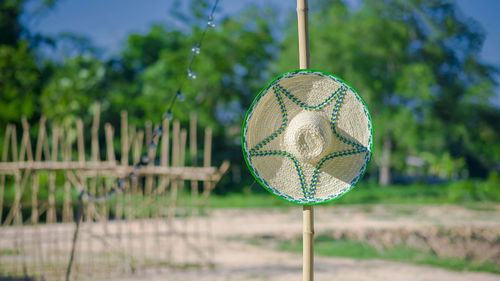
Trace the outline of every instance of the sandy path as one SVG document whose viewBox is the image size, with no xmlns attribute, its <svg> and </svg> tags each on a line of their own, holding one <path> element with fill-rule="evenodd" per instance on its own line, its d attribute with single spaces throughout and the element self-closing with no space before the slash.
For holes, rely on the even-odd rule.
<svg viewBox="0 0 500 281">
<path fill-rule="evenodd" d="M 301 209 L 298 207 L 290 209 L 266 210 L 214 210 L 212 218 L 215 248 L 215 268 L 200 270 L 178 270 L 166 269 L 159 272 L 151 272 L 133 276 L 117 278 L 112 280 L 201 280 L 205 281 L 220 280 L 301 280 L 301 254 L 280 252 L 270 248 L 254 246 L 230 238 L 260 235 L 279 235 L 284 237 L 300 235 L 301 227 Z M 457 226 L 484 226 L 500 229 L 500 211 L 474 211 L 454 206 L 440 206 L 406 207 L 398 206 L 369 208 L 353 206 L 349 207 L 316 207 L 316 233 L 336 228 L 398 228 L 402 227 L 413 228 L 436 225 Z M 316 257 L 315 268 L 315 280 L 339 280 L 352 281 L 356 280 L 385 281 L 394 280 L 419 281 L 430 280 L 457 281 L 476 280 L 481 281 L 500 280 L 500 275 L 468 272 L 457 272 L 426 266 L 420 266 L 380 260 L 360 260 L 342 258 Z"/>
</svg>

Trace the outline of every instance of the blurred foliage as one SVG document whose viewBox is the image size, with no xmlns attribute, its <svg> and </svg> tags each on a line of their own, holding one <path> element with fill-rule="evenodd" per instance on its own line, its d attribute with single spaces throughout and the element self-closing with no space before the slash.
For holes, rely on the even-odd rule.
<svg viewBox="0 0 500 281">
<path fill-rule="evenodd" d="M 159 124 L 171 98 L 181 86 L 187 102 L 176 104 L 172 113 L 186 125 L 190 112 L 196 112 L 201 126 L 214 128 L 214 150 L 215 164 L 228 157 L 233 163 L 233 175 L 223 179 L 218 192 L 239 190 L 252 184 L 253 179 L 244 166 L 240 145 L 240 129 L 244 115 L 256 94 L 275 76 L 298 67 L 296 19 L 292 14 L 284 27 L 276 22 L 276 10 L 251 7 L 240 14 L 218 21 L 216 28 L 208 31 L 199 56 L 192 67 L 198 78 L 182 84 L 191 55 L 189 51 L 201 36 L 211 2 L 204 0 L 191 0 L 187 11 L 179 8 L 179 1 L 173 3 L 172 15 L 186 28 L 179 28 L 170 23 L 152 25 L 147 34 L 130 34 L 119 53 L 103 60 L 89 40 L 79 35 L 65 33 L 54 39 L 31 33 L 19 21 L 26 0 L 0 2 L 0 125 L 3 129 L 8 122 L 19 123 L 21 115 L 26 115 L 34 124 L 43 113 L 51 123 L 69 125 L 80 117 L 89 125 L 95 104 L 101 103 L 102 120 L 119 128 L 119 111 L 128 110 L 131 124 L 142 127 L 147 119 Z M 312 67 L 336 74 L 350 83 L 365 100 L 372 114 L 375 136 L 373 159 L 366 176 L 372 180 L 377 179 L 377 170 L 387 164 L 395 180 L 407 174 L 409 169 L 417 170 L 418 181 L 432 176 L 445 180 L 468 177 L 487 177 L 488 173 L 499 169 L 500 149 L 500 109 L 489 104 L 497 82 L 492 78 L 497 69 L 478 60 L 485 34 L 474 20 L 462 15 L 453 2 L 442 0 L 412 0 L 364 1 L 359 9 L 350 9 L 341 1 L 311 0 L 310 33 Z M 41 51 L 43 44 L 56 48 L 65 48 L 63 60 L 46 58 Z M 419 158 L 423 164 L 411 167 L 407 157 Z M 53 7 L 57 1 L 43 1 L 39 4 L 46 9 Z M 285 34 L 282 40 L 275 34 Z"/>
<path fill-rule="evenodd" d="M 361 8 L 355 11 L 350 10 L 340 1 L 317 1 L 318 11 L 311 16 L 311 62 L 314 67 L 335 73 L 350 83 L 362 96 L 371 112 L 375 130 L 374 156 L 375 164 L 370 166 L 370 173 L 382 165 L 384 139 L 389 138 L 391 146 L 390 167 L 395 174 L 402 174 L 408 168 L 405 159 L 409 156 L 425 158 L 431 153 L 436 157 L 449 157 L 450 159 L 432 159 L 426 172 L 449 180 L 453 173 L 449 169 L 462 168 L 464 162 L 471 176 L 485 176 L 500 158 L 498 151 L 500 137 L 498 125 L 494 120 L 500 118 L 500 111 L 488 105 L 488 100 L 494 93 L 495 81 L 492 76 L 496 69 L 477 60 L 484 38 L 484 33 L 475 21 L 463 16 L 452 2 L 439 0 L 394 1 L 365 1 Z M 277 73 L 297 66 L 297 38 L 295 28 L 290 28 L 282 44 L 282 54 L 278 62 Z M 453 168 L 449 164 L 456 163 Z"/>
</svg>

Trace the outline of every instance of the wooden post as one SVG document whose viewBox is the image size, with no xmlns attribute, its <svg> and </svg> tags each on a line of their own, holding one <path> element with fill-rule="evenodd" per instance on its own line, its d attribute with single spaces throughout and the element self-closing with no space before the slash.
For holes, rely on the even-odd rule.
<svg viewBox="0 0 500 281">
<path fill-rule="evenodd" d="M 299 49 L 299 61 L 300 69 L 308 69 L 310 66 L 310 54 L 309 45 L 308 22 L 308 0 L 297 0 L 297 5 L 298 27 Z"/>
<path fill-rule="evenodd" d="M 134 156 L 133 154 L 134 160 L 133 158 L 134 163 L 139 163 L 140 161 L 144 136 L 144 131 L 140 130 L 136 133 L 136 137 L 134 147 Z M 135 193 L 138 193 L 142 195 L 142 191 L 141 190 L 138 186 L 139 182 L 138 180 L 134 180 L 132 183 L 132 190 L 134 193 L 134 195 L 138 195 Z"/>
<path fill-rule="evenodd" d="M 25 161 L 25 156 L 27 156 L 28 160 L 32 162 L 33 156 L 33 155 L 29 133 L 29 127 L 30 127 L 25 116 L 24 117 L 23 115 L 22 120 L 23 133 L 19 160 L 21 161 Z"/>
<path fill-rule="evenodd" d="M 166 167 L 169 165 L 169 139 L 170 135 L 169 128 L 169 121 L 168 119 L 164 119 L 162 125 L 162 131 L 163 133 L 161 139 L 161 148 L 160 165 Z M 158 194 L 163 194 L 168 184 L 168 177 L 164 176 L 163 175 L 160 179 L 160 184 L 158 188 Z"/>
<path fill-rule="evenodd" d="M 155 148 L 154 150 L 150 146 L 151 142 L 152 144 L 153 137 L 152 139 L 153 131 L 152 126 L 153 126 L 151 121 L 146 121 L 146 132 L 145 130 L 146 136 L 146 150 L 145 155 L 147 155 L 148 159 L 148 161 L 147 166 L 152 167 L 154 163 Z M 149 176 L 146 176 L 144 191 L 145 189 L 145 195 L 150 196 L 152 193 L 153 186 L 154 176 L 148 175 Z"/>
<path fill-rule="evenodd" d="M 205 167 L 209 167 L 211 166 L 212 144 L 212 130 L 211 128 L 207 128 L 206 130 L 205 128 L 204 150 L 203 166 Z M 204 200 L 207 200 L 210 193 L 212 187 L 212 183 L 209 181 L 204 181 L 204 189 L 203 194 Z"/>
<path fill-rule="evenodd" d="M 303 206 L 303 281 L 313 281 L 314 277 L 314 249 L 313 245 L 314 237 L 314 217 L 313 206 Z M 299 61 L 300 69 L 306 69 L 310 68 L 310 55 L 309 46 L 308 23 L 308 0 L 297 0 L 298 35 L 299 41 Z"/>
<path fill-rule="evenodd" d="M 129 142 L 128 135 L 129 137 L 128 128 L 128 116 L 127 111 L 121 111 L 121 142 L 122 146 L 121 151 L 122 155 L 121 156 L 121 165 L 124 167 L 128 166 L 129 158 Z"/>
<path fill-rule="evenodd" d="M 105 123 L 105 133 L 107 156 L 107 161 L 112 164 L 116 165 L 114 148 L 113 141 L 114 131 L 112 125 L 109 123 Z M 103 203 L 102 209 L 103 213 L 102 215 L 106 223 L 109 218 L 109 206 L 110 204 L 108 200 Z M 112 179 L 106 178 L 105 181 L 105 186 L 102 195 L 106 194 L 111 191 L 112 185 Z M 116 216 L 119 220 L 121 217 L 122 212 L 120 202 L 121 201 L 117 200 L 115 217 Z"/>
<path fill-rule="evenodd" d="M 32 202 L 31 206 L 32 210 L 31 219 L 32 224 L 36 225 L 39 219 L 38 204 L 38 195 L 40 179 L 39 172 L 34 172 L 32 178 Z M 40 124 L 36 146 L 35 155 L 35 161 L 40 162 L 42 159 L 42 150 L 44 145 L 46 132 L 45 125 L 46 127 L 46 119 L 43 115 L 40 120 Z"/>
<path fill-rule="evenodd" d="M 10 135 L 11 133 L 12 127 L 9 123 L 9 125 L 7 125 L 6 130 L 4 141 L 3 151 L 2 156 L 2 162 L 6 162 L 8 158 L 9 142 Z M 0 227 L 2 223 L 3 205 L 5 185 L 6 176 L 2 174 L 1 176 L 0 174 Z"/>
<path fill-rule="evenodd" d="M 47 223 L 55 223 L 57 220 L 56 208 L 55 203 L 55 199 L 56 177 L 56 173 L 52 170 L 49 175 L 49 192 L 48 199 L 49 207 L 47 213 Z M 51 158 L 53 162 L 57 161 L 58 156 L 58 145 L 59 131 L 57 127 L 54 127 L 52 131 L 52 153 Z"/>
</svg>

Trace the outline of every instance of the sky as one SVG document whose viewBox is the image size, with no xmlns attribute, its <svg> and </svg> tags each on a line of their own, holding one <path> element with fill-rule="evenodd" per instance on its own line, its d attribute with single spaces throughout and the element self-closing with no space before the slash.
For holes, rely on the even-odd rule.
<svg viewBox="0 0 500 281">
<path fill-rule="evenodd" d="M 30 30 L 49 35 L 56 35 L 62 32 L 69 32 L 84 35 L 91 39 L 94 44 L 103 50 L 105 57 L 119 51 L 129 33 L 147 33 L 151 24 L 173 22 L 173 20 L 169 15 L 169 9 L 175 0 L 59 0 L 54 8 L 35 18 L 24 18 L 23 20 Z M 471 17 L 480 23 L 487 35 L 480 55 L 483 62 L 500 67 L 500 19 L 498 15 L 500 8 L 500 0 L 457 0 L 459 6 L 465 16 Z M 279 8 L 281 19 L 295 11 L 296 0 L 220 0 L 215 16 L 215 20 L 236 15 L 251 4 L 262 7 L 266 4 Z M 359 4 L 359 0 L 347 0 L 349 7 L 356 8 Z M 311 11 L 315 8 L 310 6 Z"/>
</svg>

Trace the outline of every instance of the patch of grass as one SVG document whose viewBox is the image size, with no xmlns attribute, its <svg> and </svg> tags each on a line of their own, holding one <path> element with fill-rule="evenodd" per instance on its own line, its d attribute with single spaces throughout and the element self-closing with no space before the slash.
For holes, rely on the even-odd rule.
<svg viewBox="0 0 500 281">
<path fill-rule="evenodd" d="M 458 271 L 479 271 L 500 274 L 500 266 L 491 262 L 483 261 L 474 261 L 458 258 L 446 257 L 448 258 L 439 257 L 432 253 L 413 248 L 407 247 L 403 245 L 388 248 L 378 249 L 368 244 L 359 241 L 349 240 L 334 240 L 330 237 L 319 235 L 315 241 L 315 251 L 318 255 L 350 258 L 359 259 L 380 259 L 410 263 L 415 264 L 433 266 Z M 288 240 L 280 242 L 278 249 L 285 251 L 302 252 L 302 240 L 297 240 L 293 241 Z"/>
<path fill-rule="evenodd" d="M 8 256 L 15 255 L 19 254 L 19 251 L 15 249 L 3 248 L 4 249 L 0 249 L 0 256 Z"/>
<path fill-rule="evenodd" d="M 393 185 L 385 187 L 380 187 L 376 183 L 368 181 L 361 182 L 348 194 L 335 201 L 335 205 L 342 204 L 454 204 L 458 204 L 475 209 L 492 210 L 491 206 L 500 202 L 500 181 L 494 178 L 486 180 L 464 180 L 442 184 L 437 184 L 433 185 L 417 183 L 408 185 Z M 240 193 L 231 193 L 224 195 L 212 195 L 210 198 L 211 207 L 216 208 L 254 208 L 277 207 L 287 207 L 295 205 L 283 200 L 264 191 L 264 188 L 256 186 L 255 187 L 246 189 L 246 192 Z M 489 205 L 488 209 L 481 206 L 483 206 Z"/>
</svg>

